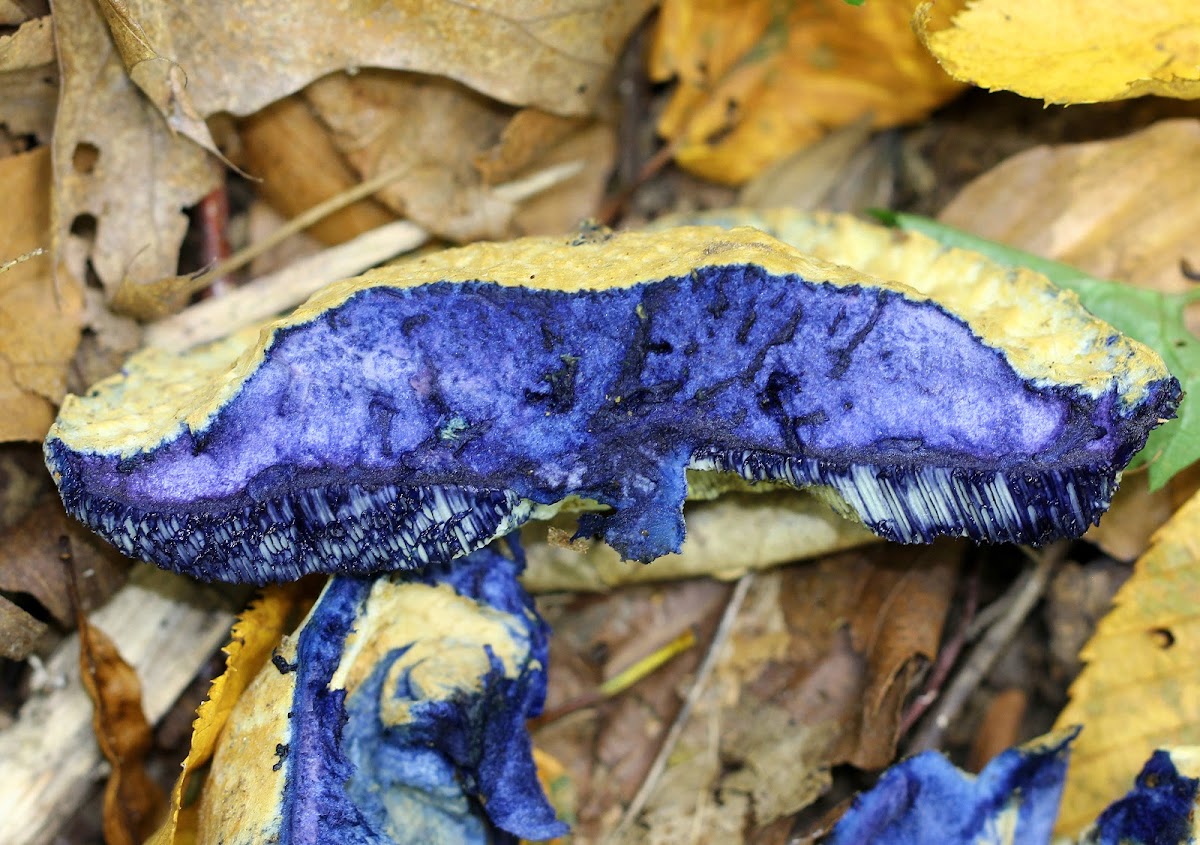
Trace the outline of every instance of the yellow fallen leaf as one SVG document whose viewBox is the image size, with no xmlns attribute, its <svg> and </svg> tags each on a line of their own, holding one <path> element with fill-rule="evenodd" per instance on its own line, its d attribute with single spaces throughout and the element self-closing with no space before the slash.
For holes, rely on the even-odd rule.
<svg viewBox="0 0 1200 845">
<path fill-rule="evenodd" d="M 5 411 L 0 417 L 0 442 L 15 440 L 41 440 L 54 418 L 54 407 L 65 393 L 67 371 L 79 339 L 83 313 L 82 290 L 72 279 L 61 279 L 56 287 L 48 255 L 38 255 L 10 265 L 0 272 L 0 405 Z M 0 159 L 0 185 L 4 186 L 7 208 L 0 222 L 0 266 L 49 245 L 51 163 L 48 147 Z"/>
<path fill-rule="evenodd" d="M 1123 795 L 1155 748 L 1200 744 L 1200 610 L 1195 599 L 1200 592 L 1200 494 L 1192 497 L 1156 535 L 1149 551 L 1136 563 L 1134 573 L 1114 598 L 1114 609 L 1101 622 L 1080 656 L 1088 664 L 1070 689 L 1071 700 L 1059 716 L 1056 727 L 1081 724 L 1085 727 L 1074 745 L 1058 823 L 1059 833 L 1073 834 L 1092 821 L 1110 803 Z"/>
<path fill-rule="evenodd" d="M 227 657 L 225 672 L 213 681 L 208 698 L 198 707 L 189 753 L 182 765 L 182 771 L 173 789 L 167 821 L 148 841 L 147 845 L 170 845 L 195 841 L 195 807 L 183 807 L 192 775 L 211 760 L 221 731 L 240 696 L 269 658 L 285 632 L 291 629 L 293 618 L 307 588 L 302 582 L 268 586 L 260 598 L 247 608 L 233 627 L 229 644 L 223 649 Z"/>
<path fill-rule="evenodd" d="M 1051 4 L 1032 0 L 961 0 L 949 10 L 938 4 L 939 20 L 930 19 L 935 3 L 923 2 L 914 19 L 914 27 L 929 49 L 953 77 L 989 89 L 1002 89 L 1060 104 L 1110 101 L 1152 94 L 1190 99 L 1200 97 L 1200 7 L 1192 0 L 1157 0 L 1151 3 L 1131 3 L 1120 0 L 1065 0 Z M 944 23 L 943 10 L 952 12 L 952 21 Z"/>
<path fill-rule="evenodd" d="M 783 5 L 769 0 L 667 0 L 663 3 L 650 60 L 650 76 L 657 81 L 678 78 L 678 86 L 659 122 L 658 132 L 677 146 L 676 158 L 680 165 L 704 177 L 729 184 L 742 183 L 771 164 L 821 137 L 827 130 L 872 114 L 877 128 L 919 119 L 962 89 L 923 51 L 909 24 L 914 0 L 874 0 L 857 7 L 840 0 L 815 0 Z"/>
</svg>

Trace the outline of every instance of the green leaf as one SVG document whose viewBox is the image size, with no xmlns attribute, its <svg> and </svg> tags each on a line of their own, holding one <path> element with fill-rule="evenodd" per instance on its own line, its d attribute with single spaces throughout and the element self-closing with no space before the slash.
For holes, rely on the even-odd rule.
<svg viewBox="0 0 1200 845">
<path fill-rule="evenodd" d="M 1044 274 L 1057 286 L 1076 292 L 1085 308 L 1120 331 L 1157 351 L 1173 375 L 1179 379 L 1186 394 L 1200 391 L 1200 341 L 1185 325 L 1184 312 L 1187 305 L 1200 299 L 1200 289 L 1183 294 L 1168 294 L 1090 276 L 1077 268 L 997 243 L 920 216 L 875 209 L 872 214 L 887 225 L 924 234 L 947 246 L 974 251 L 1004 265 L 1025 267 Z M 1145 447 L 1130 464 L 1130 469 L 1149 464 L 1148 478 L 1151 491 L 1159 489 L 1175 475 L 1200 457 L 1200 404 L 1184 401 L 1177 418 L 1153 431 Z"/>
</svg>

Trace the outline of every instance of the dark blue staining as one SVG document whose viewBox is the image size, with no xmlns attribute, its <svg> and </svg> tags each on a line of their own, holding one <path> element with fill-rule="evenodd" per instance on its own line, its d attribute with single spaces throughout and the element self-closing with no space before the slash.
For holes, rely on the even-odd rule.
<svg viewBox="0 0 1200 845">
<path fill-rule="evenodd" d="M 684 469 L 690 466 L 836 489 L 873 529 L 891 539 L 914 543 L 947 534 L 992 541 L 1038 542 L 1083 532 L 1107 508 L 1119 470 L 1178 401 L 1178 382 L 1164 378 L 1137 407 L 1119 411 L 1114 393 L 1093 397 L 1069 387 L 1040 387 L 1018 377 L 1004 357 L 937 304 L 870 287 L 827 285 L 771 275 L 754 266 L 725 266 L 626 288 L 566 293 L 472 283 L 365 289 L 310 323 L 277 330 L 263 362 L 205 428 L 126 460 L 47 445 L 68 509 L 127 553 L 205 578 L 265 582 L 313 571 L 360 573 L 418 565 L 463 554 L 527 519 L 532 503 L 552 503 L 574 493 L 612 508 L 588 525 L 628 558 L 646 561 L 677 549 L 683 537 Z"/>
</svg>

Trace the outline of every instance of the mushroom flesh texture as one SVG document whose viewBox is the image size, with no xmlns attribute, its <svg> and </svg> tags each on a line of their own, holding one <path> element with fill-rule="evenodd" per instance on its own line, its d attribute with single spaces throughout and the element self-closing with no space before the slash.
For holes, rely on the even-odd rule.
<svg viewBox="0 0 1200 845">
<path fill-rule="evenodd" d="M 46 455 L 68 510 L 127 554 L 204 579 L 257 582 L 292 579 L 311 571 L 360 574 L 443 561 L 466 554 L 570 496 L 592 500 L 610 509 L 581 519 L 581 532 L 600 535 L 626 558 L 647 561 L 680 548 L 688 467 L 827 489 L 878 535 L 903 542 L 927 542 L 940 535 L 1029 543 L 1082 534 L 1107 508 L 1122 468 L 1179 401 L 1179 386 L 1155 354 L 1095 319 L 1046 283 L 1023 292 L 1022 319 L 996 320 L 996 286 L 958 292 L 951 304 L 904 285 L 817 260 L 756 230 L 685 227 L 655 233 L 593 234 L 469 246 L 389 267 L 329 287 L 292 315 L 261 330 L 180 355 L 148 351 L 83 397 L 69 397 L 46 442 Z"/>
</svg>

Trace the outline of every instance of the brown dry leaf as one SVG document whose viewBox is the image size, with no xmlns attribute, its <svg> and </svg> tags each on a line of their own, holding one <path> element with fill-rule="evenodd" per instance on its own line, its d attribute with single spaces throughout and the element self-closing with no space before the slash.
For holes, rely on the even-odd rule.
<svg viewBox="0 0 1200 845">
<path fill-rule="evenodd" d="M 1200 228 L 1200 208 L 1194 199 L 1200 192 L 1200 120 L 1180 119 L 1159 122 L 1143 130 L 1114 140 L 1055 146 L 1039 146 L 1012 157 L 967 185 L 939 216 L 939 220 L 982 236 L 1079 267 L 1100 278 L 1116 279 L 1166 292 L 1182 292 L 1192 284 L 1181 272 L 1181 261 L 1200 267 L 1200 243 L 1194 235 Z"/>
<path fill-rule="evenodd" d="M 226 667 L 222 675 L 213 680 L 207 699 L 198 707 L 188 756 L 182 764 L 182 771 L 173 789 L 167 819 L 148 841 L 148 845 L 168 845 L 195 841 L 196 821 L 194 805 L 184 806 L 192 778 L 211 760 L 220 734 L 239 697 L 269 659 L 285 633 L 292 628 L 311 591 L 309 582 L 269 586 L 240 616 L 231 631 L 229 644 L 225 647 Z"/>
<path fill-rule="evenodd" d="M 353 187 L 359 180 L 334 146 L 326 129 L 299 94 L 278 101 L 240 122 L 239 131 L 243 155 L 239 163 L 259 181 L 258 195 L 287 217 L 293 217 Z M 395 219 L 395 214 L 372 198 L 354 203 L 311 226 L 305 232 L 327 244 L 340 244 Z"/>
<path fill-rule="evenodd" d="M 828 788 L 830 767 L 842 763 L 879 769 L 893 758 L 901 707 L 920 666 L 936 653 L 946 611 L 955 587 L 959 546 L 942 543 L 928 550 L 883 546 L 760 574 L 755 579 L 726 648 L 640 821 L 622 842 L 732 842 L 810 804 Z M 551 714 L 561 701 L 587 693 L 586 654 L 601 654 L 616 670 L 661 647 L 694 619 L 700 646 L 685 654 L 617 700 L 542 728 L 536 738 L 563 760 L 574 760 L 580 799 L 580 831 L 585 841 L 613 825 L 618 809 L 635 793 L 687 686 L 681 676 L 701 659 L 712 619 L 728 594 L 701 580 L 647 592 L 642 587 L 558 609 L 553 659 Z"/>
<path fill-rule="evenodd" d="M 550 671 L 546 713 L 552 715 L 595 692 L 598 685 L 691 629 L 700 644 L 710 641 L 731 586 L 708 580 L 693 580 L 665 586 L 629 588 L 603 595 L 539 598 L 539 609 L 555 631 L 550 643 Z M 596 708 L 560 717 L 534 731 L 534 743 L 567 766 L 578 797 L 578 817 L 572 828 L 578 842 L 593 841 L 616 821 L 615 812 L 632 798 L 652 761 L 662 734 L 680 708 L 688 677 L 703 657 L 701 647 L 684 652 L 620 696 Z"/>
<path fill-rule="evenodd" d="M 153 829 L 163 808 L 163 794 L 144 768 L 144 759 L 153 742 L 152 730 L 142 708 L 141 684 L 135 669 L 124 660 L 107 634 L 89 624 L 85 615 L 80 611 L 78 618 L 80 641 L 80 668 L 84 686 L 94 705 L 93 723 L 95 735 L 102 752 L 112 767 L 104 794 L 103 823 L 105 842 L 109 845 L 132 845 L 143 842 Z"/>
<path fill-rule="evenodd" d="M 68 559 L 73 570 L 79 605 L 85 611 L 101 606 L 124 582 L 130 562 L 78 521 L 68 518 L 57 499 L 47 499 L 26 516 L 22 521 L 0 535 L 0 591 L 10 594 L 26 594 L 32 597 L 65 629 L 75 625 L 75 611 L 70 593 L 69 573 L 64 564 L 64 558 Z"/>
<path fill-rule="evenodd" d="M 0 37 L 0 121 L 13 135 L 32 134 L 43 142 L 49 139 L 53 125 L 58 93 L 58 73 L 55 59 L 52 20 L 47 16 L 25 22 L 12 34 Z"/>
<path fill-rule="evenodd" d="M 12 660 L 25 660 L 36 646 L 38 639 L 47 631 L 48 626 L 8 599 L 0 594 L 0 657 Z"/>
<path fill-rule="evenodd" d="M 963 88 L 942 71 L 917 40 L 909 24 L 915 0 L 875 0 L 858 7 L 836 0 L 781 5 L 770 0 L 717 0 L 700 5 L 686 0 L 665 0 L 660 15 L 649 69 L 653 80 L 678 79 L 678 87 L 659 121 L 659 133 L 676 145 L 676 161 L 693 173 L 728 184 L 740 184 L 795 150 L 820 138 L 829 128 L 844 125 L 871 113 L 875 126 L 891 126 L 921 118 Z"/>
<path fill-rule="evenodd" d="M 0 0 L 0 25 L 5 26 L 17 26 L 29 20 L 31 16 L 23 0 Z"/>
<path fill-rule="evenodd" d="M 406 173 L 378 194 L 379 199 L 395 211 L 440 236 L 455 241 L 499 239 L 521 233 L 513 225 L 515 203 L 493 190 L 492 180 L 512 180 L 528 169 L 556 162 L 557 149 L 590 127 L 588 122 L 532 110 L 517 111 L 447 79 L 388 71 L 366 71 L 353 75 L 333 74 L 312 84 L 303 93 L 307 101 L 330 130 L 333 142 L 364 180 L 399 168 Z M 582 149 L 595 191 L 580 204 L 560 209 L 557 231 L 574 224 L 580 216 L 591 212 L 599 200 L 612 158 L 610 139 L 606 150 Z M 540 199 L 545 203 L 571 183 L 553 189 Z M 603 129 L 602 137 L 611 138 L 611 132 Z"/>
<path fill-rule="evenodd" d="M 55 3 L 55 22 L 59 53 L 62 90 L 53 144 L 55 182 L 54 239 L 60 287 L 64 278 L 83 281 L 89 263 L 111 297 L 123 280 L 135 284 L 174 275 L 187 220 L 183 211 L 213 189 L 220 173 L 208 153 L 187 138 L 173 133 L 157 110 L 129 78 L 98 9 L 91 0 L 61 0 Z"/>
<path fill-rule="evenodd" d="M 1116 140 L 1034 148 L 1010 158 L 966 186 L 938 217 L 941 221 L 1003 243 L 1077 266 L 1099 278 L 1110 278 L 1169 293 L 1185 292 L 1195 285 L 1184 275 L 1183 266 L 1200 266 L 1200 208 L 1194 198 L 1200 191 L 1200 121 L 1179 119 L 1160 122 L 1144 130 Z M 1150 534 L 1200 483 L 1200 473 L 1188 473 L 1174 479 L 1165 491 L 1150 495 L 1142 474 L 1128 474 L 1109 514 L 1087 536 L 1115 557 L 1129 561 L 1145 549 Z"/>
<path fill-rule="evenodd" d="M 529 523 L 522 531 L 528 564 L 521 581 L 533 592 L 564 590 L 608 590 L 616 585 L 652 581 L 664 581 L 706 575 L 723 579 L 735 579 L 750 570 L 768 568 L 877 541 L 876 537 L 862 525 L 839 515 L 812 495 L 798 491 L 778 491 L 769 493 L 729 494 L 710 502 L 687 503 L 687 534 L 680 553 L 659 558 L 652 567 L 624 560 L 606 544 L 594 543 L 585 549 L 554 542 L 552 534 L 556 529 L 570 536 L 575 533 L 574 516 L 563 515 L 550 522 Z"/>
<path fill-rule="evenodd" d="M 219 111 L 245 117 L 335 70 L 375 67 L 438 74 L 461 82 L 497 100 L 518 105 L 532 105 L 560 114 L 588 114 L 602 98 L 604 83 L 627 35 L 651 7 L 649 0 L 614 0 L 598 3 L 575 0 L 527 0 L 519 4 L 497 0 L 468 4 L 439 0 L 416 0 L 400 3 L 364 3 L 359 0 L 297 0 L 281 15 L 278 3 L 216 1 L 166 4 L 151 0 L 107 1 L 123 13 L 117 26 L 128 34 L 130 59 L 153 56 L 160 99 L 168 95 L 185 79 L 188 102 L 174 102 L 163 112 L 170 118 L 178 108 L 206 117 Z M 172 80 L 173 67 L 183 76 Z"/>
<path fill-rule="evenodd" d="M 171 4 L 134 2 L 139 15 L 148 22 L 160 38 L 168 39 L 166 43 L 153 43 L 128 4 L 120 0 L 98 0 L 97 5 L 107 24 L 116 47 L 131 79 L 158 109 L 174 132 L 178 132 L 214 154 L 221 155 L 204 119 L 190 99 L 185 70 L 170 57 L 177 52 L 170 41 L 172 33 L 163 20 Z"/>
<path fill-rule="evenodd" d="M 959 546 L 943 543 L 931 549 L 901 549 L 888 545 L 758 575 L 708 688 L 694 712 L 659 786 L 641 818 L 641 830 L 632 829 L 622 841 L 668 843 L 680 841 L 719 843 L 746 841 L 764 827 L 809 805 L 829 787 L 831 766 L 846 762 L 879 769 L 892 760 L 901 708 L 918 666 L 935 655 L 945 614 L 954 589 Z M 689 831 L 700 831 L 699 838 L 691 841 Z"/>
<path fill-rule="evenodd" d="M 1200 592 L 1200 494 L 1192 497 L 1156 535 L 1149 551 L 1136 562 L 1134 573 L 1114 597 L 1114 608 L 1101 622 L 1080 655 L 1087 665 L 1071 687 L 1070 701 L 1058 717 L 1056 726 L 1083 725 L 1084 729 L 1074 744 L 1058 822 L 1058 832 L 1071 835 L 1093 820 L 1111 802 L 1124 795 L 1150 753 L 1158 748 L 1200 744 L 1200 619 L 1195 598 Z"/>
<path fill-rule="evenodd" d="M 929 49 L 955 78 L 989 89 L 1005 89 L 1052 103 L 1088 103 L 1144 96 L 1152 94 L 1184 98 L 1200 98 L 1200 14 L 1194 0 L 1157 0 L 1151 3 L 1129 3 L 1122 0 L 1065 0 L 1051 4 L 1032 0 L 962 0 L 948 3 L 937 3 L 938 20 L 930 20 L 935 3 L 922 3 L 913 24 Z"/>
<path fill-rule="evenodd" d="M 54 417 L 56 405 L 65 392 L 67 371 L 79 338 L 82 315 L 82 296 L 80 286 L 67 279 L 55 287 L 49 256 L 43 255 L 15 264 L 0 273 L 0 391 L 0 441 L 42 439 Z M 36 249 L 49 247 L 51 165 L 48 147 L 0 159 L 0 185 L 4 186 L 7 205 L 0 221 L 0 265 Z"/>
</svg>

